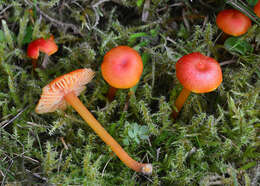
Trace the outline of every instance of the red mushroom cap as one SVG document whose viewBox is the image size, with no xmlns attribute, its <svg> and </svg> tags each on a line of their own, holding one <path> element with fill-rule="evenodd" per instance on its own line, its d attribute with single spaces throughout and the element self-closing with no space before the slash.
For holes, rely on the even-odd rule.
<svg viewBox="0 0 260 186">
<path fill-rule="evenodd" d="M 27 50 L 27 54 L 30 58 L 35 59 L 37 59 L 39 55 L 39 51 L 45 53 L 50 56 L 58 50 L 58 47 L 55 42 L 53 36 L 51 36 L 51 37 L 45 40 L 44 38 L 40 38 L 33 41 L 29 44 Z"/>
<path fill-rule="evenodd" d="M 143 65 L 141 57 L 138 53 L 138 52 L 131 48 L 127 46 L 119 46 L 117 47 L 112 49 L 108 52 L 107 52 L 101 65 L 101 70 L 103 78 L 113 87 L 115 88 L 119 88 L 123 89 L 130 88 L 136 85 L 139 81 L 143 71 Z"/>
<path fill-rule="evenodd" d="M 196 52 L 184 56 L 177 61 L 176 66 L 176 75 L 181 84 L 187 89 L 193 92 L 198 93 L 204 93 L 213 91 L 215 89 L 221 84 L 222 80 L 222 73 L 221 68 L 218 62 L 214 59 L 210 57 L 205 56 L 198 52 Z"/>
<path fill-rule="evenodd" d="M 260 17 L 260 0 L 259 0 L 257 4 L 255 5 L 254 10 L 255 14 L 259 17 Z"/>
<path fill-rule="evenodd" d="M 242 35 L 247 32 L 247 31 L 251 26 L 251 20 L 245 15 L 237 10 L 233 9 L 227 9 L 222 11 L 217 15 L 216 22 L 218 26 L 224 33 L 234 36 L 238 36 Z"/>
</svg>

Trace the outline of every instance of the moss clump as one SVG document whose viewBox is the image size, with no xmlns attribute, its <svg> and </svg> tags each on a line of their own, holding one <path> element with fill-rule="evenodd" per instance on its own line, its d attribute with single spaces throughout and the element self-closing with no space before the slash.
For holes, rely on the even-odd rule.
<svg viewBox="0 0 260 186">
<path fill-rule="evenodd" d="M 0 119 L 0 178 L 3 184 L 11 184 L 16 183 L 22 185 L 34 184 L 79 185 L 200 185 L 244 185 L 257 184 L 259 177 L 259 144 L 260 104 L 259 100 L 260 84 L 260 60 L 259 56 L 260 30 L 257 19 L 249 31 L 239 39 L 225 44 L 215 23 L 215 17 L 218 11 L 235 5 L 232 0 L 226 4 L 222 1 L 214 0 L 206 2 L 198 1 L 166 1 L 158 0 L 148 1 L 138 0 L 120 1 L 116 0 L 100 1 L 61 1 L 19 0 L 13 1 L 1 0 L 0 5 L 1 26 L 0 33 Z M 82 67 L 93 68 L 97 73 L 95 79 L 89 84 L 87 90 L 79 96 L 83 102 L 110 133 L 135 160 L 153 163 L 154 173 L 148 177 L 137 174 L 125 166 L 93 132 L 73 109 L 37 116 L 34 109 L 41 93 L 41 88 L 58 76 Z M 222 62 L 223 82 L 216 91 L 206 94 L 191 94 L 182 111 L 179 118 L 175 121 L 171 119 L 172 106 L 182 87 L 177 80 L 175 74 L 175 64 L 180 57 L 195 50 Z M 119 45 L 127 45 L 136 49 L 142 56 L 144 64 L 144 72 L 138 86 L 134 88 L 135 94 L 128 99 L 128 90 L 119 90 L 113 103 L 107 102 L 106 93 L 109 87 L 101 76 L 100 67 L 104 54 L 112 48 Z M 48 38 L 52 33 L 59 47 L 58 52 L 49 58 L 47 69 L 38 68 L 33 72 L 30 60 L 26 55 L 26 49 L 29 42 L 40 37 Z M 236 4 L 251 15 L 252 3 L 245 10 L 237 0 Z M 39 65 L 45 58 L 41 53 L 39 60 Z"/>
</svg>

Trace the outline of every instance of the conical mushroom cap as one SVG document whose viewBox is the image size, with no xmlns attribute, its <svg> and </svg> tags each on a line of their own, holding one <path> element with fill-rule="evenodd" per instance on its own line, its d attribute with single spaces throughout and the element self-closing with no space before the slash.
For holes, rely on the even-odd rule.
<svg viewBox="0 0 260 186">
<path fill-rule="evenodd" d="M 69 93 L 72 92 L 77 96 L 86 88 L 85 85 L 91 81 L 94 76 L 94 72 L 90 69 L 86 68 L 82 69 L 79 69 L 66 74 L 59 77 L 55 79 L 43 88 L 43 91 L 40 99 L 35 109 L 35 113 L 41 114 L 49 112 L 53 112 L 57 109 L 65 109 L 67 105 L 65 99 L 64 101 L 64 96 Z"/>
</svg>

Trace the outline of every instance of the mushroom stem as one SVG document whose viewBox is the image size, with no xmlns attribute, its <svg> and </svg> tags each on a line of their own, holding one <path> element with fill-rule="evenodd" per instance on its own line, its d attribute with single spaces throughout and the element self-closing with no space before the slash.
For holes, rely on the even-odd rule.
<svg viewBox="0 0 260 186">
<path fill-rule="evenodd" d="M 107 96 L 107 97 L 110 103 L 111 102 L 114 100 L 115 95 L 117 91 L 117 88 L 110 86 Z"/>
<path fill-rule="evenodd" d="M 98 135 L 112 150 L 119 158 L 125 165 L 134 170 L 137 172 L 141 172 L 148 175 L 152 173 L 152 165 L 150 164 L 143 164 L 136 161 L 131 158 L 123 149 L 113 138 L 102 126 L 88 110 L 73 92 L 72 92 L 65 95 L 65 99 L 80 115 L 87 123 Z"/>
<path fill-rule="evenodd" d="M 34 71 L 37 67 L 37 59 L 32 59 L 32 63 Z"/>
<path fill-rule="evenodd" d="M 179 112 L 184 104 L 189 95 L 190 95 L 191 91 L 183 87 L 182 91 L 181 92 L 177 98 L 175 102 L 175 107 L 177 108 L 178 112 L 174 110 L 172 114 L 172 115 L 174 118 L 175 119 L 176 119 L 179 113 Z"/>
</svg>

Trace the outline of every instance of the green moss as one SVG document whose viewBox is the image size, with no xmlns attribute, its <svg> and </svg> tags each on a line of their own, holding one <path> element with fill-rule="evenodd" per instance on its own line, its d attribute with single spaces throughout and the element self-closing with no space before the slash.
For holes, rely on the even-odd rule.
<svg viewBox="0 0 260 186">
<path fill-rule="evenodd" d="M 151 0 L 149 10 L 143 10 L 149 1 L 116 1 L 63 1 L 58 0 L 46 1 L 23 1 L 19 0 L 10 2 L 2 0 L 0 4 L 1 19 L 0 42 L 0 178 L 3 183 L 18 183 L 23 185 L 39 183 L 61 185 L 206 185 L 214 184 L 231 185 L 247 185 L 256 183 L 259 178 L 256 173 L 259 168 L 259 148 L 260 104 L 259 100 L 260 84 L 260 48 L 260 28 L 256 23 L 241 39 L 254 48 L 243 54 L 225 47 L 215 22 L 216 11 L 228 7 L 224 2 L 215 0 L 204 2 Z M 153 163 L 154 170 L 152 176 L 144 176 L 131 170 L 122 163 L 71 107 L 64 111 L 40 115 L 33 112 L 41 93 L 41 88 L 60 75 L 83 67 L 92 68 L 97 72 L 93 81 L 87 85 L 87 90 L 78 96 L 105 128 L 135 160 Z M 232 60 L 237 62 L 222 66 L 223 82 L 219 88 L 213 92 L 205 94 L 191 94 L 184 106 L 178 119 L 174 121 L 171 117 L 174 102 L 182 88 L 175 75 L 175 64 L 181 56 L 196 51 L 213 57 L 220 62 Z M 134 94 L 129 99 L 128 90 L 119 90 L 114 101 L 109 103 L 106 96 L 109 87 L 102 77 L 100 67 L 104 54 L 116 45 L 128 45 L 136 49 L 142 56 L 144 63 L 144 70 L 141 81 L 133 90 Z M 39 67 L 34 72 L 30 60 L 26 55 L 26 49 L 29 42 L 40 37 L 48 37 L 53 34 L 59 48 L 58 52 L 48 58 L 49 62 L 46 69 L 40 68 L 45 56 L 41 54 L 38 61 Z M 142 11 L 148 11 L 148 19 L 142 22 Z"/>
</svg>

